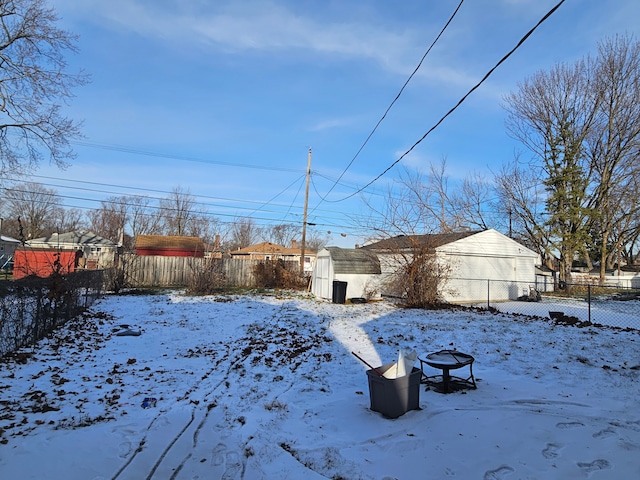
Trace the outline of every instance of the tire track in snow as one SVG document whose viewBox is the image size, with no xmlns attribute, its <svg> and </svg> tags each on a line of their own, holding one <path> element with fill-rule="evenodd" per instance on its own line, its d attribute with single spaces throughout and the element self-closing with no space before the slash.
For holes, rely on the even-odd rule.
<svg viewBox="0 0 640 480">
<path fill-rule="evenodd" d="M 238 349 L 242 349 L 243 354 L 228 368 L 225 377 L 206 396 L 215 395 L 222 383 L 231 380 L 231 373 L 238 370 L 237 366 L 248 360 L 253 354 L 252 366 L 257 357 L 264 361 L 270 356 L 272 361 L 282 367 L 286 362 L 293 373 L 302 365 L 308 364 L 314 349 L 318 347 L 318 335 L 300 335 L 300 328 L 305 324 L 300 324 L 296 309 L 285 304 L 267 320 L 260 324 L 247 325 L 247 336 L 237 341 Z M 255 435 L 250 435 L 246 441 L 234 440 L 234 448 L 228 450 L 228 445 L 223 442 L 217 444 L 212 454 L 216 460 L 216 449 L 221 449 L 217 455 L 217 461 L 211 464 L 219 467 L 224 464 L 226 468 L 221 479 L 244 478 L 246 473 L 246 459 L 242 459 L 242 453 L 251 450 L 250 443 L 255 439 Z M 193 452 L 197 450 L 200 432 L 210 418 L 210 410 L 208 410 L 193 433 L 193 443 L 191 451 L 185 456 L 173 473 L 171 479 L 175 479 L 188 461 L 194 458 Z M 280 383 L 279 387 L 268 389 L 273 402 L 297 385 L 295 381 Z M 235 430 L 237 420 L 223 416 L 220 423 L 214 427 L 224 432 Z M 244 392 L 239 391 L 238 401 L 246 402 L 246 394 L 252 393 L 248 390 Z M 287 329 L 282 328 L 285 321 Z M 286 333 L 287 339 L 281 337 Z M 240 378 L 245 375 L 240 372 Z"/>
<path fill-rule="evenodd" d="M 138 446 L 124 464 L 120 468 L 112 478 L 112 480 L 117 480 L 129 467 L 132 463 L 145 448 L 148 444 L 149 434 L 154 424 L 163 416 L 168 412 L 162 411 L 155 416 L 149 424 Z M 170 450 L 193 422 L 195 418 L 196 408 L 194 405 L 191 414 L 191 418 L 178 434 L 173 438 L 155 463 L 146 479 L 151 478 Z M 199 387 L 212 373 L 216 371 L 218 366 L 229 358 L 231 348 L 227 345 L 227 351 L 224 356 L 219 359 L 214 367 L 213 367 L 194 384 L 181 398 L 186 399 L 190 393 L 196 391 Z M 229 372 L 232 367 L 230 366 L 225 376 L 218 384 L 215 388 L 218 388 L 227 379 Z"/>
<path fill-rule="evenodd" d="M 204 397 L 205 409 L 197 405 L 192 408 L 190 417 L 178 433 L 173 436 L 154 463 L 147 475 L 138 475 L 138 477 L 151 480 L 155 477 L 175 479 L 193 456 L 193 451 L 197 446 L 201 430 L 205 426 L 216 403 L 207 401 L 213 396 L 219 395 L 220 388 L 229 382 L 232 372 L 252 355 L 257 353 L 264 360 L 266 351 L 255 351 L 251 348 L 247 349 L 247 345 L 272 347 L 278 343 L 275 339 L 282 334 L 283 328 L 281 324 L 283 320 L 296 320 L 289 326 L 292 330 L 299 327 L 295 309 L 291 310 L 290 305 L 284 304 L 271 317 L 262 324 L 252 324 L 247 326 L 247 335 L 227 346 L 227 351 L 210 370 L 191 386 L 179 400 L 187 400 L 190 395 L 204 388 L 208 390 Z M 145 450 L 150 454 L 149 435 L 152 428 L 162 416 L 169 412 L 160 412 L 150 423 L 138 447 L 111 479 L 116 480 L 125 472 L 131 469 L 135 459 Z M 229 364 L 223 377 L 212 387 L 205 385 L 214 372 L 218 371 L 220 365 L 232 358 L 235 351 L 237 358 Z M 288 360 L 292 362 L 290 370 L 295 371 L 300 365 L 309 361 L 312 353 L 298 352 L 295 357 L 288 358 L 282 357 L 282 361 Z M 172 453 L 180 443 L 188 451 L 174 468 L 166 465 Z M 230 464 L 227 470 L 240 467 L 240 478 L 244 478 L 245 464 L 241 461 Z M 295 381 L 283 386 L 276 393 L 276 398 L 293 388 Z M 181 440 L 190 429 L 192 441 L 190 447 L 185 446 Z M 307 347 L 313 350 L 315 338 L 309 338 Z M 252 438 L 237 446 L 243 451 Z M 230 420 L 224 420 L 231 427 Z M 292 348 L 299 345 L 287 345 Z"/>
</svg>

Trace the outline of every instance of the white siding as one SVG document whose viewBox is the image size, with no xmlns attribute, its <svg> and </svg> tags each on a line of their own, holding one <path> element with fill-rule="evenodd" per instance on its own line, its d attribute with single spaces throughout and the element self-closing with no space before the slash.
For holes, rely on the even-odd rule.
<svg viewBox="0 0 640 480">
<path fill-rule="evenodd" d="M 444 245 L 436 249 L 440 261 L 450 267 L 449 280 L 443 287 L 441 294 L 445 300 L 455 303 L 484 302 L 490 297 L 491 301 L 513 299 L 528 293 L 529 284 L 535 286 L 535 265 L 538 259 L 537 254 L 506 236 L 494 230 L 487 230 Z M 391 255 L 379 255 L 383 276 L 388 276 L 402 259 Z M 393 294 L 389 290 L 384 294 Z"/>
<path fill-rule="evenodd" d="M 367 293 L 375 289 L 376 293 L 373 298 L 379 298 L 379 289 L 377 280 L 381 275 L 370 275 L 360 274 L 356 275 L 342 274 L 336 274 L 334 280 L 347 282 L 346 299 L 348 300 L 352 298 L 367 298 Z M 328 297 L 331 298 L 332 294 Z"/>
</svg>

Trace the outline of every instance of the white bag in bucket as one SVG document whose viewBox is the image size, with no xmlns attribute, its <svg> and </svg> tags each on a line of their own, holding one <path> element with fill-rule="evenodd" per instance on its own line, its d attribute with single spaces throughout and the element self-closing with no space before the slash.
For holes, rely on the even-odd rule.
<svg viewBox="0 0 640 480">
<path fill-rule="evenodd" d="M 400 349 L 399 353 L 398 362 L 398 369 L 397 376 L 400 377 L 408 375 L 412 372 L 415 363 L 417 359 L 417 352 L 412 350 L 406 351 L 404 349 Z"/>
<path fill-rule="evenodd" d="M 384 372 L 384 377 L 390 379 L 402 377 L 410 374 L 417 359 L 417 352 L 412 350 L 406 351 L 404 349 L 400 349 L 398 356 L 398 361 L 393 365 L 388 370 Z"/>
</svg>

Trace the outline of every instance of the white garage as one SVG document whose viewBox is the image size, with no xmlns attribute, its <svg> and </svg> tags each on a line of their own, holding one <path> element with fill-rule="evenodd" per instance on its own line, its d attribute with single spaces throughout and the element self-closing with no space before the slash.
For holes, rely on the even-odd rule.
<svg viewBox="0 0 640 480">
<path fill-rule="evenodd" d="M 448 266 L 449 271 L 446 284 L 442 286 L 442 300 L 454 303 L 469 303 L 490 301 L 513 300 L 529 293 L 529 288 L 535 286 L 536 264 L 539 264 L 539 255 L 510 238 L 493 229 L 482 231 L 395 237 L 368 245 L 362 248 L 377 253 L 383 265 L 383 275 L 391 273 L 384 265 L 390 265 L 402 255 L 407 256 L 414 245 L 427 245 L 432 248 L 439 261 Z"/>
</svg>

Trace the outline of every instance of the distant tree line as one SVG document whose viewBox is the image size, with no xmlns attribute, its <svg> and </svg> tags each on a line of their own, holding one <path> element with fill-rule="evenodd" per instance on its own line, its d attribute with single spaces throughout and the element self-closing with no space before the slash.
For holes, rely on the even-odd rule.
<svg viewBox="0 0 640 480">
<path fill-rule="evenodd" d="M 158 199 L 137 195 L 113 196 L 101 202 L 101 207 L 84 212 L 76 208 L 65 208 L 57 191 L 38 183 L 29 182 L 3 188 L 3 194 L 0 198 L 0 216 L 3 220 L 2 234 L 24 241 L 40 237 L 81 229 L 87 229 L 116 243 L 122 241 L 124 249 L 130 249 L 137 234 L 191 236 L 202 238 L 211 248 L 215 246 L 223 250 L 233 250 L 264 241 L 290 247 L 301 237 L 301 225 L 283 224 L 260 226 L 250 217 L 238 218 L 231 222 L 222 222 L 206 210 L 189 191 L 179 187 L 174 188 L 166 197 Z M 326 244 L 328 237 L 312 232 L 307 239 L 306 246 L 308 250 L 316 250 Z"/>
</svg>

